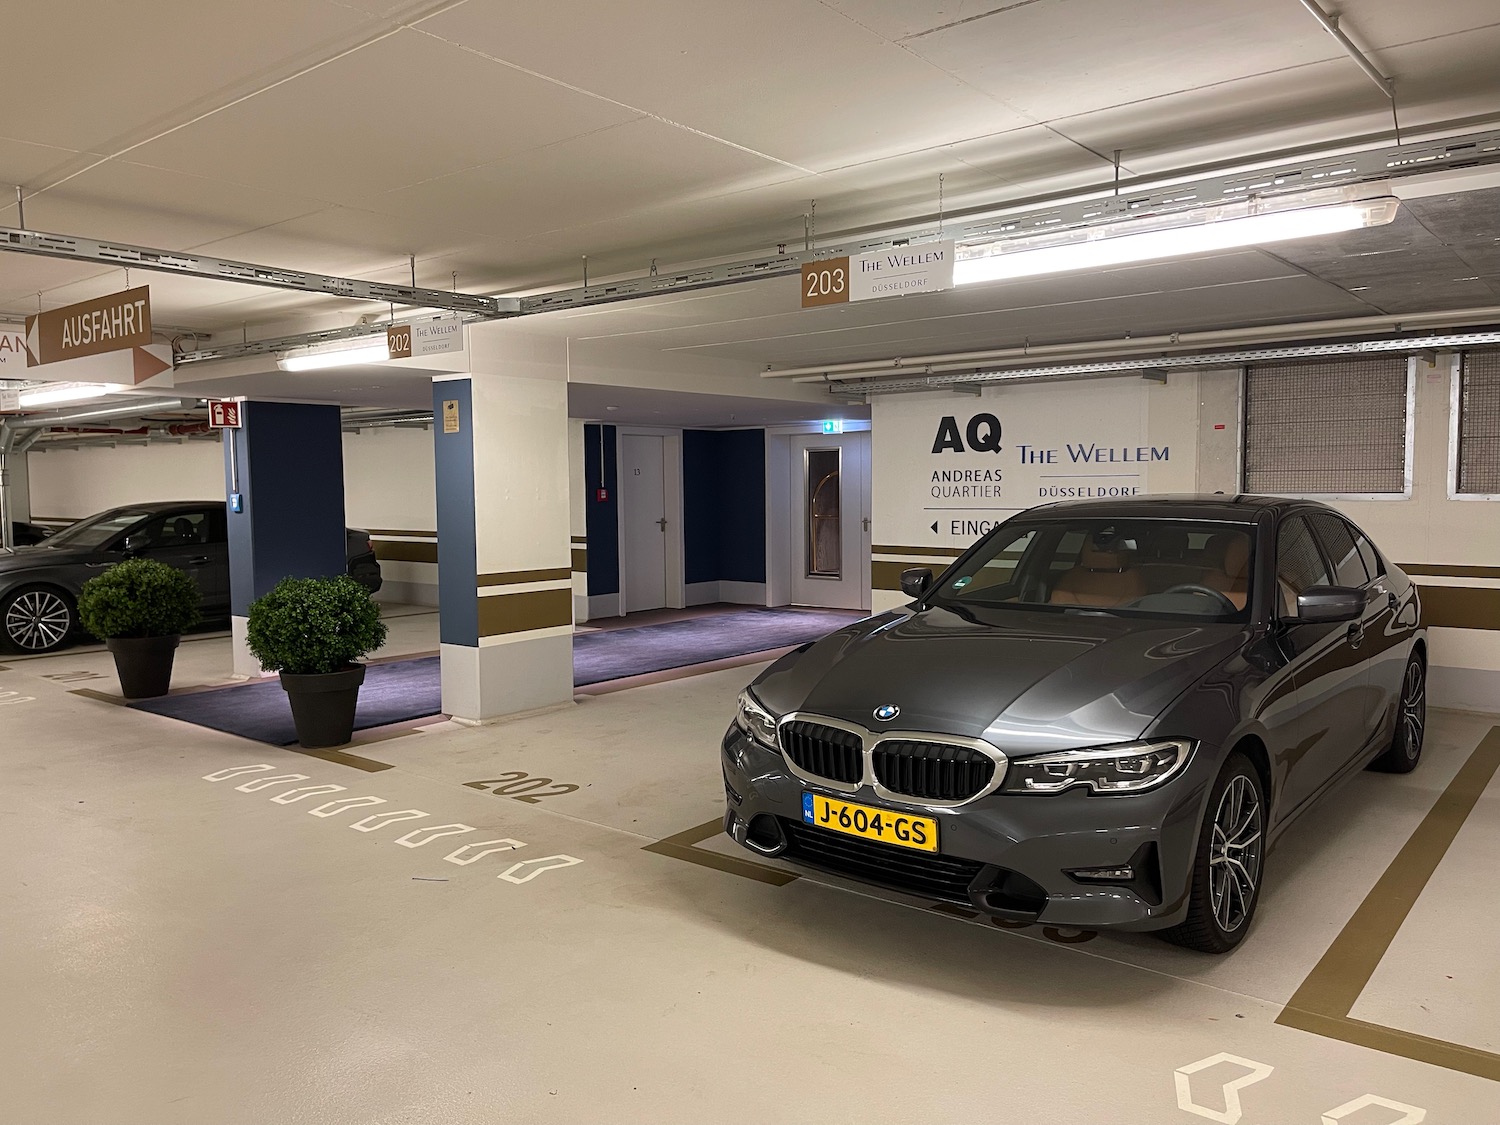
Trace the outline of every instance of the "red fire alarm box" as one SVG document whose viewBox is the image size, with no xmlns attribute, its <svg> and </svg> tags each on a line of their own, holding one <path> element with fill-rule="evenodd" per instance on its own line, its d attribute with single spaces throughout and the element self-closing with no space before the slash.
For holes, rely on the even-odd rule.
<svg viewBox="0 0 1500 1125">
<path fill-rule="evenodd" d="M 608 488 L 600 488 L 595 490 L 595 498 L 597 502 L 607 502 L 609 498 Z"/>
</svg>

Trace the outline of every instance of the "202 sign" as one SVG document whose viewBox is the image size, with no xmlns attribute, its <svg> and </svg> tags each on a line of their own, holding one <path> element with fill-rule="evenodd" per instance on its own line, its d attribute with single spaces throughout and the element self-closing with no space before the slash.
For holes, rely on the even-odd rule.
<svg viewBox="0 0 1500 1125">
<path fill-rule="evenodd" d="M 523 771 L 513 771 L 498 778 L 464 783 L 465 787 L 472 788 L 530 803 L 540 803 L 542 798 L 560 796 L 579 791 L 581 786 L 569 783 L 557 783 L 549 778 L 532 776 Z M 549 791 L 541 792 L 549 786 L 553 787 Z"/>
</svg>

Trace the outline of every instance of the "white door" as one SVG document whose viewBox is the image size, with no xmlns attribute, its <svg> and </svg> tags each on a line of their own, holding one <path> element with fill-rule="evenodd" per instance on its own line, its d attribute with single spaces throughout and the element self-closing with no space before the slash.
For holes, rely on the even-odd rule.
<svg viewBox="0 0 1500 1125">
<path fill-rule="evenodd" d="M 867 433 L 837 435 L 800 435 L 792 439 L 791 493 L 789 511 L 791 521 L 791 589 L 793 604 L 832 608 L 867 609 L 870 604 L 869 441 Z"/>
<path fill-rule="evenodd" d="M 620 437 L 621 476 L 621 514 L 623 546 L 622 586 L 627 613 L 664 608 L 667 604 L 667 524 L 665 494 L 664 439 L 660 436 L 626 434 Z"/>
</svg>

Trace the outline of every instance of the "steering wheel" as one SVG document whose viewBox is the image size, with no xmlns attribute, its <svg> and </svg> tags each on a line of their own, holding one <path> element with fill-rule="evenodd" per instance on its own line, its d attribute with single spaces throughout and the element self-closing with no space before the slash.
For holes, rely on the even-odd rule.
<svg viewBox="0 0 1500 1125">
<path fill-rule="evenodd" d="M 1234 603 L 1224 592 L 1205 585 L 1193 583 L 1188 583 L 1173 586 L 1163 591 L 1164 595 L 1187 593 L 1205 595 L 1214 598 L 1222 604 L 1224 612 L 1231 613 L 1239 613 L 1239 608 Z"/>
</svg>

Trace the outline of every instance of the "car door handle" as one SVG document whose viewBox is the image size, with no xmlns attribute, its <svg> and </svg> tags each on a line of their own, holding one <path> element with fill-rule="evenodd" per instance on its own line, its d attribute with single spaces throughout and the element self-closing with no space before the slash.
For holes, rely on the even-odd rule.
<svg viewBox="0 0 1500 1125">
<path fill-rule="evenodd" d="M 196 565 L 200 566 L 209 564 L 212 560 L 207 556 L 203 556 L 201 557 L 196 557 L 189 560 L 189 565 Z"/>
</svg>

